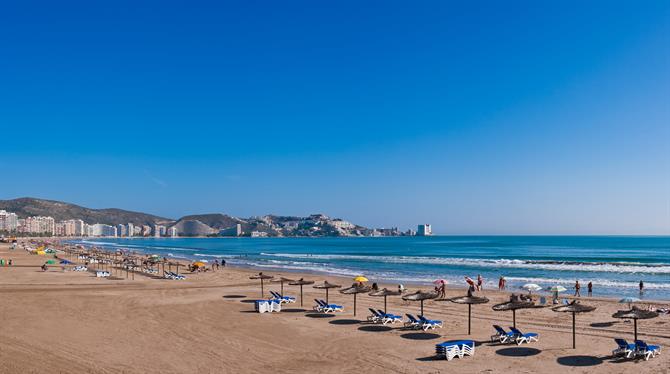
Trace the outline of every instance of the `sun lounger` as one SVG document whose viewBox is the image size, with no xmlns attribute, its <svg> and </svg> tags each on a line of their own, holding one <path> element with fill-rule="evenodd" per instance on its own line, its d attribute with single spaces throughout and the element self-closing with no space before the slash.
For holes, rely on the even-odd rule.
<svg viewBox="0 0 670 374">
<path fill-rule="evenodd" d="M 378 323 L 382 322 L 383 317 L 375 310 L 372 308 L 368 308 L 371 313 L 367 318 L 368 321 L 374 323 Z"/>
<path fill-rule="evenodd" d="M 406 314 L 406 315 L 408 319 L 405 323 L 405 327 L 415 329 L 420 329 L 421 327 L 421 322 L 412 315 L 410 314 Z"/>
<path fill-rule="evenodd" d="M 660 346 L 646 344 L 645 342 L 640 340 L 635 340 L 635 349 L 636 347 L 635 355 L 643 356 L 645 360 L 647 360 L 652 357 L 654 357 L 660 353 Z"/>
<path fill-rule="evenodd" d="M 618 347 L 617 349 L 613 350 L 612 355 L 616 357 L 619 356 L 624 356 L 628 359 L 634 355 L 637 346 L 633 343 L 629 343 L 624 339 L 618 338 L 614 338 L 615 342 L 617 343 Z"/>
<path fill-rule="evenodd" d="M 516 335 L 512 332 L 508 332 L 506 331 L 501 327 L 497 325 L 493 325 L 494 329 L 496 330 L 496 334 L 491 336 L 491 341 L 498 341 L 501 343 L 506 343 L 514 341 Z"/>
<path fill-rule="evenodd" d="M 443 325 L 442 321 L 438 320 L 432 320 L 428 319 L 421 315 L 419 315 L 419 319 L 421 323 L 421 327 L 422 327 L 424 331 L 431 329 L 441 328 L 444 326 Z"/>
<path fill-rule="evenodd" d="M 270 303 L 268 300 L 256 300 L 255 303 L 255 310 L 259 313 L 271 312 L 272 311 Z"/>
<path fill-rule="evenodd" d="M 111 274 L 107 271 L 96 271 L 96 277 L 109 277 L 110 275 Z"/>
<path fill-rule="evenodd" d="M 470 340 L 455 340 L 441 343 L 436 345 L 436 356 L 440 357 L 443 356 L 449 361 L 455 357 L 463 358 L 466 354 L 467 355 L 473 356 L 475 351 L 475 345 L 474 341 Z"/>
<path fill-rule="evenodd" d="M 381 321 L 383 325 L 387 325 L 385 324 L 390 323 L 402 322 L 402 317 L 390 313 L 386 313 L 380 310 L 378 310 L 378 314 L 380 315 L 382 319 Z"/>
<path fill-rule="evenodd" d="M 335 304 L 329 304 L 322 300 L 319 300 L 315 299 L 317 306 L 315 306 L 314 310 L 325 313 L 339 312 L 343 312 L 343 307 Z"/>
<path fill-rule="evenodd" d="M 295 303 L 296 299 L 293 297 L 287 296 L 283 296 L 280 294 L 276 292 L 272 291 L 269 292 L 275 297 L 273 298 L 281 300 L 282 303 Z"/>
<path fill-rule="evenodd" d="M 513 327 L 510 327 L 510 329 L 514 334 L 514 338 L 518 346 L 519 345 L 523 343 L 528 343 L 539 340 L 539 335 L 536 333 L 523 333 L 519 330 Z"/>
<path fill-rule="evenodd" d="M 280 312 L 281 310 L 281 300 L 277 299 L 273 299 L 268 301 L 269 303 L 269 311 L 272 312 Z"/>
</svg>

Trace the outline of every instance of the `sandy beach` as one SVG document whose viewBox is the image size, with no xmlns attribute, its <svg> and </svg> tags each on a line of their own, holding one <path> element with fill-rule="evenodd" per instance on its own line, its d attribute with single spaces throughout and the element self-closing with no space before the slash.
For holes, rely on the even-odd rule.
<svg viewBox="0 0 670 374">
<path fill-rule="evenodd" d="M 38 267 L 46 261 L 44 256 L 31 255 L 21 249 L 11 250 L 4 242 L 0 247 L 0 258 L 13 260 L 14 266 L 0 267 L 0 318 L 0 373 L 250 373 L 254 372 L 297 373 L 369 372 L 374 373 L 434 373 L 447 372 L 470 373 L 621 373 L 635 371 L 643 373 L 670 373 L 670 359 L 666 348 L 670 346 L 670 315 L 639 321 L 640 338 L 663 347 L 662 355 L 648 360 L 613 360 L 614 336 L 633 341 L 633 325 L 611 317 L 612 313 L 626 307 L 613 300 L 585 297 L 582 302 L 597 307 L 596 311 L 577 316 L 577 349 L 572 349 L 571 314 L 553 312 L 549 307 L 524 310 L 517 312 L 517 328 L 541 334 L 538 342 L 523 346 L 491 344 L 489 338 L 493 333 L 492 324 L 511 326 L 512 312 L 494 312 L 490 306 L 508 298 L 510 294 L 486 290 L 480 293 L 492 300 L 489 304 L 473 306 L 472 339 L 479 343 L 474 356 L 450 361 L 434 358 L 435 344 L 448 340 L 467 338 L 467 306 L 432 300 L 425 302 L 425 314 L 430 318 L 444 321 L 444 328 L 425 333 L 403 329 L 398 325 L 381 326 L 364 323 L 368 307 L 383 308 L 383 299 L 362 294 L 358 296 L 357 317 L 353 316 L 353 296 L 331 292 L 330 302 L 345 306 L 345 312 L 326 315 L 311 312 L 314 298 L 323 298 L 325 291 L 304 287 L 304 308 L 298 303 L 285 306 L 281 313 L 253 313 L 253 300 L 260 298 L 259 282 L 248 278 L 255 270 L 229 267 L 213 272 L 190 274 L 182 281 L 160 279 L 139 273 L 134 278 L 96 278 L 92 272 L 62 271 L 60 266 L 52 266 L 45 273 Z M 388 312 L 418 314 L 419 303 L 403 301 L 397 297 L 389 297 Z M 351 279 L 284 272 L 285 277 L 328 281 L 346 286 L 352 284 Z M 286 286 L 285 294 L 299 296 L 299 287 Z M 447 289 L 450 297 L 464 294 L 463 289 Z M 272 284 L 265 289 L 279 290 L 279 284 Z"/>
</svg>

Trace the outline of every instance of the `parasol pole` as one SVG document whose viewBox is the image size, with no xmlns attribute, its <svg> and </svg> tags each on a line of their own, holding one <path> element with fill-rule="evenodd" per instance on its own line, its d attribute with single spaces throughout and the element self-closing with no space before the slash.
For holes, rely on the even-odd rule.
<svg viewBox="0 0 670 374">
<path fill-rule="evenodd" d="M 572 328 L 573 348 L 574 350 L 576 347 L 576 337 L 575 339 L 576 331 L 575 325 L 576 323 L 576 313 L 573 309 L 572 316 L 572 320 L 573 324 Z"/>
<path fill-rule="evenodd" d="M 471 304 L 468 304 L 468 335 L 472 334 L 471 333 Z"/>
<path fill-rule="evenodd" d="M 516 316 L 515 314 L 516 310 L 514 309 L 512 309 L 513 313 L 513 327 L 516 328 Z"/>
<path fill-rule="evenodd" d="M 634 320 L 634 333 L 635 341 L 639 340 L 638 339 L 637 326 L 637 318 L 632 319 Z"/>
<path fill-rule="evenodd" d="M 354 293 L 354 311 L 353 315 L 356 316 L 356 299 L 357 295 L 358 294 Z"/>
<path fill-rule="evenodd" d="M 385 293 L 384 298 L 384 312 L 387 313 L 387 296 Z"/>
<path fill-rule="evenodd" d="M 303 305 L 303 286 L 301 283 L 300 288 L 300 294 L 301 308 Z"/>
</svg>

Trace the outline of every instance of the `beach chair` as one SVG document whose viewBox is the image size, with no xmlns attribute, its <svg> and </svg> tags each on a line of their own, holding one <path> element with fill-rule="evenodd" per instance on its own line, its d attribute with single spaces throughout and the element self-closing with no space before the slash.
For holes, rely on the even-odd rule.
<svg viewBox="0 0 670 374">
<path fill-rule="evenodd" d="M 386 313 L 381 310 L 378 310 L 378 314 L 381 316 L 382 320 L 382 324 L 385 325 L 388 323 L 402 322 L 402 317 L 390 313 Z"/>
<path fill-rule="evenodd" d="M 491 341 L 498 341 L 501 343 L 507 343 L 515 340 L 515 334 L 512 332 L 508 332 L 498 325 L 493 325 L 494 329 L 496 330 L 496 334 L 492 335 L 491 337 Z"/>
<path fill-rule="evenodd" d="M 660 353 L 660 346 L 646 344 L 646 342 L 639 340 L 635 340 L 635 355 L 639 355 L 644 357 L 645 361 L 652 357 L 654 357 Z"/>
<path fill-rule="evenodd" d="M 313 300 L 317 303 L 316 304 L 312 309 L 318 312 L 323 312 L 324 305 L 322 305 L 321 301 L 317 299 L 315 299 Z"/>
<path fill-rule="evenodd" d="M 466 355 L 473 356 L 475 351 L 475 342 L 471 340 L 454 340 L 441 343 L 436 345 L 436 357 L 444 356 L 449 361 L 456 357 L 462 358 Z"/>
<path fill-rule="evenodd" d="M 368 322 L 377 323 L 382 322 L 383 317 L 375 310 L 372 308 L 368 308 L 371 313 L 372 314 L 367 317 Z"/>
<path fill-rule="evenodd" d="M 255 308 L 256 312 L 260 313 L 271 312 L 271 308 L 270 303 L 266 300 L 256 300 L 255 303 Z"/>
<path fill-rule="evenodd" d="M 281 300 L 277 299 L 272 299 L 267 302 L 269 302 L 269 306 L 268 311 L 271 312 L 280 312 L 281 310 Z"/>
<path fill-rule="evenodd" d="M 615 350 L 612 351 L 612 355 L 616 357 L 619 356 L 624 356 L 629 359 L 635 352 L 637 346 L 633 343 L 628 343 L 625 339 L 619 338 L 614 339 L 618 346 Z"/>
<path fill-rule="evenodd" d="M 421 315 L 419 315 L 419 319 L 421 323 L 421 326 L 424 331 L 428 331 L 426 330 L 431 329 L 442 328 L 443 326 L 442 321 L 436 320 L 432 320 L 428 319 Z"/>
<path fill-rule="evenodd" d="M 343 312 L 343 307 L 339 305 L 333 304 L 329 304 L 322 300 L 317 300 L 315 299 L 320 306 L 320 311 L 326 313 L 339 312 Z"/>
<path fill-rule="evenodd" d="M 519 345 L 523 343 L 528 343 L 539 340 L 539 335 L 536 333 L 523 333 L 519 330 L 513 327 L 510 327 L 510 329 L 514 335 L 514 338 L 518 346 Z"/>
<path fill-rule="evenodd" d="M 410 314 L 406 314 L 406 315 L 408 319 L 404 324 L 405 327 L 408 328 L 417 329 L 421 328 L 421 322 L 414 317 L 414 316 Z"/>
<path fill-rule="evenodd" d="M 293 297 L 287 296 L 283 296 L 280 294 L 276 292 L 272 291 L 270 291 L 271 294 L 274 298 L 275 299 L 279 300 L 283 303 L 295 303 L 296 299 Z"/>
</svg>

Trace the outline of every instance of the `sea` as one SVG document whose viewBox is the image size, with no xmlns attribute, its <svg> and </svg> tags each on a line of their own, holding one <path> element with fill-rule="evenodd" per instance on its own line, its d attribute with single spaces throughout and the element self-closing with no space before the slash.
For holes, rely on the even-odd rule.
<svg viewBox="0 0 670 374">
<path fill-rule="evenodd" d="M 466 287 L 464 276 L 474 278 L 481 274 L 486 288 L 497 288 L 499 277 L 505 276 L 508 290 L 515 290 L 528 283 L 534 283 L 546 289 L 555 285 L 562 285 L 572 293 L 576 279 L 582 284 L 582 296 L 586 293 L 586 283 L 592 282 L 595 296 L 618 297 L 637 297 L 643 299 L 670 300 L 670 237 L 594 236 L 432 236 L 428 237 L 349 237 L 327 238 L 99 238 L 71 241 L 83 245 L 127 250 L 179 259 L 212 261 L 224 258 L 228 264 L 253 268 L 269 273 L 305 272 L 313 273 L 316 280 L 319 274 L 347 276 L 365 275 L 372 281 L 399 284 L 430 284 L 437 279 L 446 279 L 449 287 Z M 639 292 L 639 281 L 644 281 L 644 293 Z"/>
</svg>

